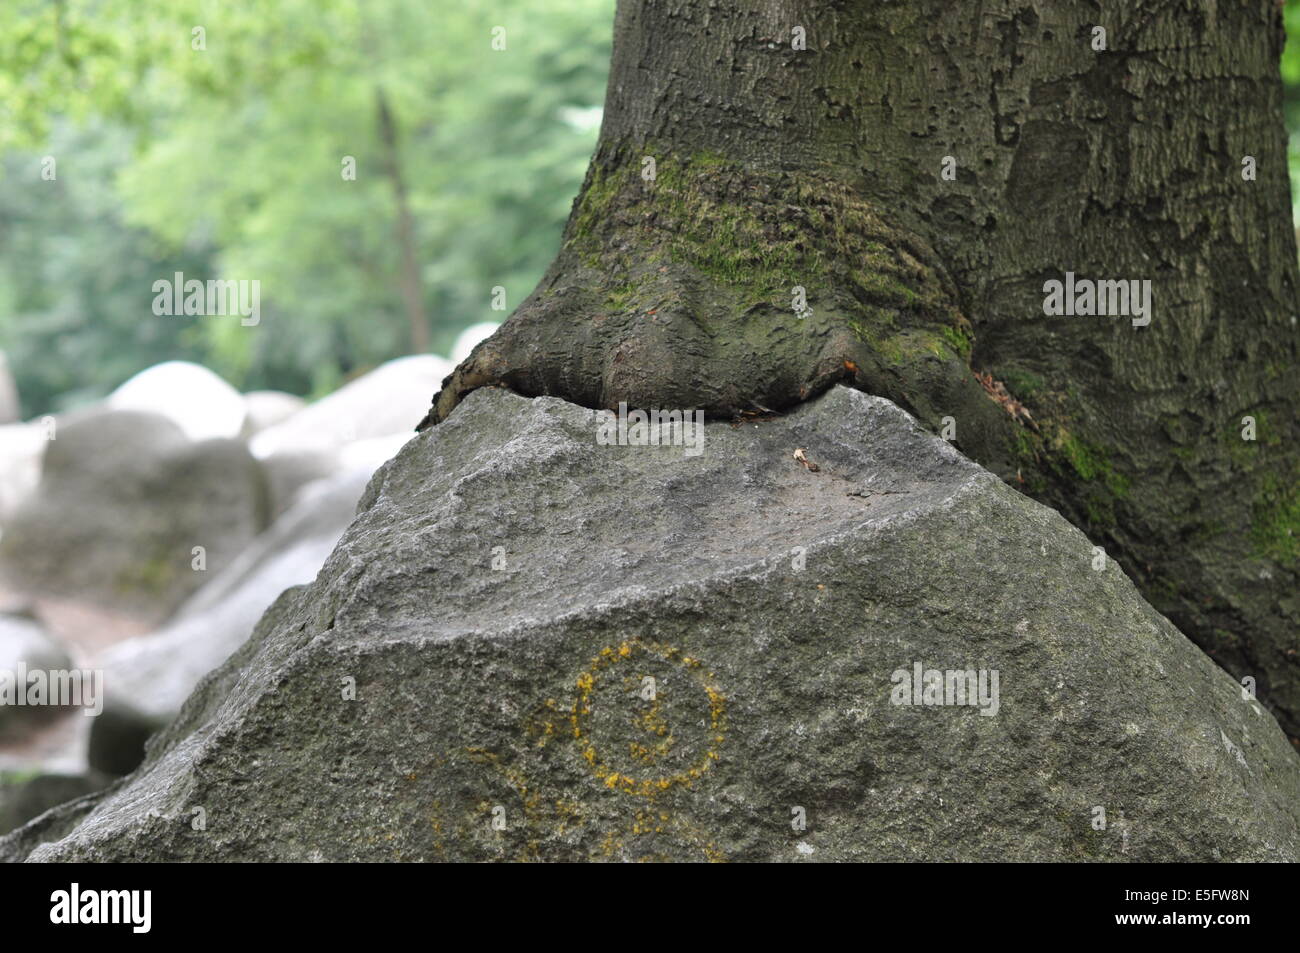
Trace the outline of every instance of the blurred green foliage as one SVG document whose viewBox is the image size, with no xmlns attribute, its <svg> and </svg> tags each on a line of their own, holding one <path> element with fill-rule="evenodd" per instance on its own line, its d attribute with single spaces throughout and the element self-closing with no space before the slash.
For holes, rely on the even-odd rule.
<svg viewBox="0 0 1300 953">
<path fill-rule="evenodd" d="M 1285 91 L 1284 110 L 1289 139 L 1288 148 L 1288 160 L 1292 189 L 1293 220 L 1300 226 L 1300 201 L 1296 200 L 1300 193 L 1300 113 L 1300 0 L 1285 0 L 1283 13 L 1287 39 L 1280 66 Z"/>
<path fill-rule="evenodd" d="M 446 5 L 417 0 L 210 0 L 8 0 L 0 6 L 0 348 L 7 350 L 28 416 L 97 398 L 159 359 L 184 358 L 208 364 L 241 389 L 272 387 L 303 393 L 324 393 L 352 374 L 411 350 L 410 312 L 402 300 L 398 205 L 377 107 L 381 91 L 397 128 L 396 162 L 405 185 L 431 349 L 445 354 L 461 328 L 506 315 L 490 308 L 493 287 L 503 285 L 510 310 L 531 290 L 557 248 L 561 229 L 594 145 L 608 67 L 614 0 L 466 0 Z M 262 323 L 251 329 L 235 318 L 154 316 L 152 283 L 177 271 L 194 278 L 257 279 L 261 284 Z M 47 155 L 56 162 L 53 181 L 40 175 Z M 343 178 L 345 156 L 355 159 L 355 181 Z M 504 27 L 505 50 L 492 48 L 497 27 Z"/>
</svg>

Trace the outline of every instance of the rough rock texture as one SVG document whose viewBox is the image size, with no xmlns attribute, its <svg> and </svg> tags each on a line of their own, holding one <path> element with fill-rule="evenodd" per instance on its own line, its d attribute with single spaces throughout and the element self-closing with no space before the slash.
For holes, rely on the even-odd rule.
<svg viewBox="0 0 1300 953">
<path fill-rule="evenodd" d="M 1114 563 L 1094 571 L 1092 544 L 1057 514 L 1021 496 L 935 438 L 890 402 L 838 387 L 785 417 L 742 426 L 709 425 L 703 455 L 687 456 L 681 447 L 597 446 L 593 412 L 550 398 L 528 400 L 494 388 L 473 392 L 447 422 L 412 441 L 371 482 L 355 520 L 311 587 L 287 591 L 270 609 L 247 644 L 202 683 L 135 773 L 110 791 L 54 810 L 0 842 L 0 857 L 39 860 L 315 859 L 1052 860 L 1296 860 L 1300 855 L 1300 763 L 1270 715 L 1144 601 Z M 999 672 L 997 714 L 969 706 L 893 705 L 891 673 L 923 667 Z M 204 808 L 206 829 L 194 830 L 195 809 Z M 815 472 L 792 457 L 801 447 Z"/>
<path fill-rule="evenodd" d="M 46 841 L 62 837 L 75 828 L 78 821 L 100 798 L 97 794 L 92 793 L 70 801 L 66 801 L 49 808 L 31 820 L 0 839 L 0 861 L 9 861 L 27 856 L 34 847 Z"/>
<path fill-rule="evenodd" d="M 166 617 L 191 593 L 238 554 L 267 523 L 266 483 L 257 463 L 239 441 L 220 439 L 191 443 L 175 423 L 159 415 L 136 411 L 94 410 L 59 425 L 56 439 L 47 443 L 40 485 L 11 516 L 0 539 L 0 574 L 9 588 L 36 595 L 76 600 L 157 622 Z M 193 569 L 193 547 L 205 547 L 206 572 Z"/>
</svg>

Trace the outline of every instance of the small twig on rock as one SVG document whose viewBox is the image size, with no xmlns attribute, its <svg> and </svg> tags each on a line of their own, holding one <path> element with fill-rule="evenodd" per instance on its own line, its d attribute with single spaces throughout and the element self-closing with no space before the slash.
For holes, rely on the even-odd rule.
<svg viewBox="0 0 1300 953">
<path fill-rule="evenodd" d="M 819 466 L 808 459 L 803 448 L 796 448 L 793 454 L 793 458 L 802 464 L 810 472 L 819 472 Z"/>
</svg>

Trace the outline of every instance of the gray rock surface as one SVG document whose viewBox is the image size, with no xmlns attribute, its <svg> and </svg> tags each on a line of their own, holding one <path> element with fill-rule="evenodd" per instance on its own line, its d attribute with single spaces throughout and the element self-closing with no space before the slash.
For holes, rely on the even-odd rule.
<svg viewBox="0 0 1300 953">
<path fill-rule="evenodd" d="M 107 792 L 64 806 L 0 841 L 0 858 L 42 860 L 311 859 L 1056 860 L 1296 860 L 1300 855 L 1300 762 L 1269 714 L 1143 600 L 1113 561 L 1094 571 L 1092 543 L 1060 517 L 1001 484 L 886 401 L 840 388 L 782 418 L 739 426 L 710 424 L 703 455 L 687 457 L 681 447 L 597 446 L 593 412 L 549 398 L 527 400 L 493 388 L 474 392 L 446 423 L 415 438 L 371 482 L 355 520 L 312 585 L 284 593 L 236 655 L 201 684 L 134 774 Z M 1000 673 L 995 706 L 894 704 L 915 666 Z M 206 811 L 205 831 L 187 822 L 197 807 Z M 802 448 L 816 473 L 792 458 Z"/>
<path fill-rule="evenodd" d="M 262 471 L 241 442 L 220 438 L 192 443 L 174 422 L 152 413 L 98 409 L 60 423 L 56 439 L 46 445 L 40 485 L 14 511 L 0 538 L 0 574 L 6 587 L 35 595 L 73 599 L 158 622 L 172 613 L 190 593 L 226 565 L 266 526 L 268 504 Z M 207 571 L 193 570 L 193 547 L 204 546 Z"/>
</svg>

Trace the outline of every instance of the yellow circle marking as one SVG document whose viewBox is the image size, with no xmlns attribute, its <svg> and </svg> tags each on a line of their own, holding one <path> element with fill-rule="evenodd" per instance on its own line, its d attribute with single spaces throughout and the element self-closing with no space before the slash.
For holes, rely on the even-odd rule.
<svg viewBox="0 0 1300 953">
<path fill-rule="evenodd" d="M 678 784 L 689 784 L 702 776 L 719 757 L 718 750 L 725 737 L 725 699 L 712 673 L 705 673 L 699 660 L 683 654 L 678 649 L 650 641 L 632 640 L 615 647 L 606 647 L 593 659 L 590 668 L 577 677 L 578 694 L 573 707 L 571 719 L 574 738 L 578 741 L 583 758 L 607 787 L 630 794 L 652 797 Z M 681 773 L 655 778 L 637 778 L 621 773 L 609 766 L 592 743 L 584 719 L 591 714 L 590 701 L 599 677 L 604 670 L 630 659 L 639 651 L 654 655 L 669 663 L 682 666 L 690 672 L 709 698 L 711 740 L 705 752 L 695 764 Z"/>
</svg>

